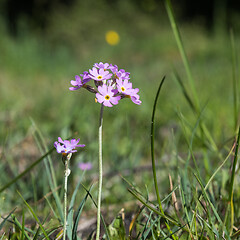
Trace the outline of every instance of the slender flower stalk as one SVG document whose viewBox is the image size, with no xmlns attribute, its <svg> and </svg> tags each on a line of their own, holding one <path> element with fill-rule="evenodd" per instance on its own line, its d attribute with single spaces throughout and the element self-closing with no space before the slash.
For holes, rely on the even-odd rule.
<svg viewBox="0 0 240 240">
<path fill-rule="evenodd" d="M 112 107 L 118 104 L 120 100 L 125 99 L 130 99 L 135 104 L 140 105 L 141 103 L 140 96 L 138 95 L 139 89 L 137 88 L 133 88 L 132 84 L 130 81 L 130 73 L 125 71 L 124 69 L 119 69 L 117 65 L 114 65 L 107 63 L 100 62 L 93 65 L 93 68 L 86 71 L 79 75 L 75 76 L 75 82 L 73 79 L 71 82 L 72 87 L 68 89 L 72 91 L 78 90 L 82 88 L 87 90 L 95 95 L 95 102 L 101 104 L 100 116 L 99 127 L 99 172 L 98 195 L 97 218 L 97 223 L 96 240 L 99 240 L 100 236 L 101 197 L 102 187 L 102 136 L 103 114 L 103 110 L 104 106 L 108 107 Z"/>
<path fill-rule="evenodd" d="M 80 140 L 81 139 L 75 140 L 77 139 L 71 139 L 70 141 L 66 140 L 63 141 L 59 136 L 58 141 L 55 141 L 54 146 L 56 148 L 57 152 L 62 154 L 62 160 L 64 164 L 65 168 L 64 175 L 64 214 L 63 233 L 63 240 L 66 240 L 67 219 L 67 186 L 68 176 L 69 176 L 71 172 L 68 166 L 69 166 L 69 162 L 71 158 L 72 154 L 72 153 L 77 152 L 76 147 L 85 147 L 85 145 L 83 144 L 78 144 Z"/>
<path fill-rule="evenodd" d="M 98 197 L 97 214 L 97 225 L 96 240 L 99 240 L 100 234 L 100 224 L 101 206 L 101 201 L 102 183 L 102 135 L 103 117 L 103 112 L 104 106 L 102 103 L 100 112 L 99 127 L 99 176 L 98 193 Z"/>
<path fill-rule="evenodd" d="M 67 186 L 68 176 L 69 176 L 71 171 L 70 170 L 68 167 L 69 162 L 72 155 L 72 153 L 68 153 L 70 154 L 64 155 L 62 157 L 63 162 L 64 160 L 65 169 L 64 174 L 65 178 L 64 183 L 64 219 L 63 236 L 63 240 L 67 239 L 66 238 L 66 234 L 67 220 Z"/>
</svg>

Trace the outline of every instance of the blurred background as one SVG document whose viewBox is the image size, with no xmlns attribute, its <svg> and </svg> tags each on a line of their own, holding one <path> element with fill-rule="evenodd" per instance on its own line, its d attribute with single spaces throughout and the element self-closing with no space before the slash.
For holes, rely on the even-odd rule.
<svg viewBox="0 0 240 240">
<path fill-rule="evenodd" d="M 74 76 L 90 69 L 94 63 L 105 62 L 115 64 L 129 72 L 134 88 L 140 88 L 139 94 L 143 105 L 138 106 L 127 100 L 122 100 L 116 107 L 104 109 L 104 172 L 115 171 L 131 176 L 125 169 L 135 169 L 140 166 L 150 166 L 150 128 L 152 108 L 156 90 L 162 78 L 167 77 L 161 93 L 156 118 L 156 156 L 167 156 L 175 147 L 184 152 L 186 144 L 182 139 L 182 131 L 179 125 L 178 113 L 181 112 L 193 126 L 196 120 L 177 83 L 172 76 L 173 71 L 177 72 L 186 84 L 186 75 L 178 49 L 171 28 L 163 1 L 157 0 L 51 0 L 0 0 L 0 126 L 1 184 L 5 184 L 20 173 L 41 155 L 34 136 L 36 128 L 40 131 L 48 148 L 52 147 L 58 136 L 65 138 L 72 136 L 79 137 L 86 146 L 85 150 L 72 159 L 73 176 L 77 176 L 81 170 L 74 168 L 81 161 L 93 163 L 93 168 L 90 172 L 93 180 L 97 173 L 98 131 L 98 123 L 100 104 L 95 103 L 93 94 L 83 90 L 72 92 L 68 90 L 70 83 Z M 230 38 L 230 28 L 234 33 L 238 55 L 239 49 L 240 17 L 240 1 L 217 0 L 207 1 L 173 0 L 172 4 L 197 88 L 201 106 L 207 105 L 204 115 L 206 123 L 218 145 L 234 135 L 232 86 L 232 56 Z M 104 203 L 124 201 L 126 190 L 119 177 L 105 185 Z M 27 181 L 27 176 L 24 183 L 17 185 L 26 200 L 32 200 L 32 191 L 26 192 L 26 185 L 30 191 L 34 185 Z M 53 158 L 60 185 L 62 176 L 63 167 L 57 154 L 53 152 Z M 14 199 L 14 193 L 6 192 L 1 201 L 10 209 L 13 203 L 20 200 Z M 44 166 L 41 165 L 30 174 L 33 182 L 43 178 Z M 143 186 L 146 183 L 153 184 L 150 175 L 144 170 L 139 180 Z M 46 187 L 35 189 L 35 202 L 50 190 Z M 171 168 L 171 163 L 167 158 L 162 163 L 162 169 Z M 46 181 L 42 179 L 40 185 L 47 186 Z M 137 181 L 133 174 L 131 180 Z M 163 170 L 160 175 L 165 178 Z"/>
</svg>

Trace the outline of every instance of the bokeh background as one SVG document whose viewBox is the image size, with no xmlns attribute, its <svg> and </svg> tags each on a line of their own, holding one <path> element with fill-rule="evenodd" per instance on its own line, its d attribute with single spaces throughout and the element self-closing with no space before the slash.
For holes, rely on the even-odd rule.
<svg viewBox="0 0 240 240">
<path fill-rule="evenodd" d="M 77 168 L 79 161 L 91 162 L 94 168 L 89 172 L 90 180 L 97 178 L 98 124 L 100 104 L 94 102 L 94 95 L 84 90 L 72 92 L 68 90 L 70 83 L 74 76 L 90 69 L 94 63 L 102 61 L 115 64 L 129 72 L 134 87 L 139 89 L 142 105 L 138 106 L 127 100 L 122 100 L 116 107 L 104 109 L 104 137 L 103 141 L 104 171 L 112 179 L 104 187 L 103 203 L 119 203 L 132 196 L 126 195 L 126 188 L 118 173 L 143 186 L 147 183 L 150 189 L 153 184 L 150 171 L 150 130 L 152 106 L 157 88 L 162 78 L 167 76 L 161 93 L 156 118 L 156 157 L 163 156 L 159 175 L 160 179 L 167 179 L 165 169 L 171 169 L 172 163 L 167 156 L 176 148 L 184 154 L 186 144 L 183 140 L 183 135 L 179 122 L 179 113 L 183 114 L 189 123 L 194 125 L 196 118 L 192 112 L 172 74 L 175 70 L 187 85 L 186 75 L 182 62 L 163 2 L 159 0 L 87 0 L 49 0 L 0 0 L 0 151 L 1 159 L 0 166 L 1 172 L 0 181 L 2 186 L 19 174 L 42 154 L 39 150 L 35 135 L 36 129 L 40 131 L 47 147 L 51 148 L 58 136 L 65 138 L 72 136 L 79 137 L 86 146 L 85 150 L 73 158 L 71 163 L 73 171 L 72 178 L 74 190 L 74 180 L 82 171 Z M 204 115 L 205 121 L 218 145 L 234 135 L 232 80 L 232 54 L 230 38 L 230 28 L 234 32 L 237 54 L 239 53 L 240 14 L 240 1 L 215 0 L 209 1 L 172 0 L 173 8 L 197 88 L 201 106 L 207 106 Z M 44 165 L 39 164 L 22 182 L 5 191 L 0 203 L 10 210 L 22 200 L 15 197 L 14 189 L 19 189 L 27 201 L 36 202 L 49 192 L 48 184 L 44 174 Z M 58 155 L 52 152 L 56 174 L 61 185 L 63 167 Z M 139 166 L 143 167 L 140 174 Z"/>
</svg>

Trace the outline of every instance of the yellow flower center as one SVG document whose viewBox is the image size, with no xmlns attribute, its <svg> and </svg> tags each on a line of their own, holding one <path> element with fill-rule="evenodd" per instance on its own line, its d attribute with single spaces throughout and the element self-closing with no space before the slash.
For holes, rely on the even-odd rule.
<svg viewBox="0 0 240 240">
<path fill-rule="evenodd" d="M 102 76 L 98 76 L 97 79 L 101 80 L 102 78 Z"/>
<path fill-rule="evenodd" d="M 110 98 L 109 94 L 108 96 L 107 94 L 105 97 L 106 100 L 109 100 Z"/>
<path fill-rule="evenodd" d="M 124 92 L 125 90 L 125 88 L 123 87 L 121 87 L 121 91 Z"/>
</svg>

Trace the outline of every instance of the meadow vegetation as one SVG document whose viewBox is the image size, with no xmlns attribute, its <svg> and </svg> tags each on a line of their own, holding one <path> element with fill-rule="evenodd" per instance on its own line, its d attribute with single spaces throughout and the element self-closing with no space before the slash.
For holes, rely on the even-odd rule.
<svg viewBox="0 0 240 240">
<path fill-rule="evenodd" d="M 239 105 L 238 60 L 240 37 L 238 29 L 233 27 L 219 32 L 209 32 L 198 23 L 177 22 L 183 44 L 178 45 L 170 23 L 168 13 L 164 5 L 155 10 L 154 14 L 142 12 L 128 1 L 123 1 L 117 5 L 111 6 L 97 0 L 89 15 L 90 1 L 77 1 L 74 7 L 67 10 L 58 7 L 50 18 L 48 27 L 43 32 L 39 30 L 29 31 L 23 18 L 19 25 L 22 33 L 16 40 L 10 37 L 3 23 L 0 19 L 0 157 L 0 239 L 61 239 L 62 229 L 61 203 L 63 199 L 63 182 L 64 168 L 61 158 L 52 146 L 58 137 L 67 138 L 81 138 L 81 143 L 87 146 L 73 156 L 69 166 L 72 172 L 68 181 L 69 205 L 72 195 L 74 213 L 70 222 L 74 227 L 72 239 L 93 239 L 96 228 L 98 164 L 98 127 L 100 104 L 95 103 L 94 96 L 83 90 L 76 92 L 69 91 L 70 81 L 77 75 L 91 68 L 94 63 L 105 62 L 115 64 L 131 73 L 131 80 L 138 89 L 142 104 L 138 106 L 124 98 L 119 105 L 104 109 L 103 134 L 103 173 L 102 214 L 106 227 L 102 224 L 101 232 L 105 239 L 239 239 L 240 203 L 238 151 Z M 154 153 L 156 165 L 156 174 L 161 202 L 160 208 L 152 171 L 151 148 L 151 125 L 154 112 Z M 119 44 L 111 45 L 106 42 L 105 34 L 111 30 L 117 32 L 120 38 Z M 78 166 L 79 162 L 92 162 L 92 170 L 82 171 Z M 185 50 L 189 65 L 184 64 L 180 50 Z M 159 95 L 156 99 L 157 90 L 165 75 L 165 79 L 161 87 Z M 27 169 L 38 160 L 36 166 Z M 153 110 L 154 101 L 158 101 L 155 108 Z M 25 173 L 17 179 L 20 173 Z"/>
</svg>

